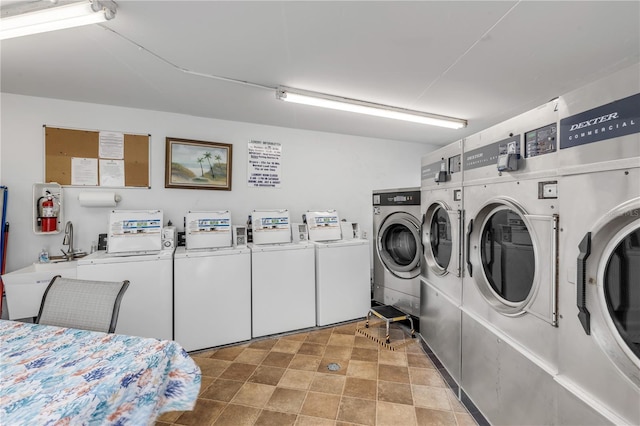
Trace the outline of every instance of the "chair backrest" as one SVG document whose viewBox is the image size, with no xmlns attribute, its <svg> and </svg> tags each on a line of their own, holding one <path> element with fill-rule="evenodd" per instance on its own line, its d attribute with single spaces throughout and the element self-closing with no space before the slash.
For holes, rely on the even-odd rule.
<svg viewBox="0 0 640 426">
<path fill-rule="evenodd" d="M 67 278 L 57 275 L 52 279 L 44 293 L 36 323 L 41 324 L 113 333 L 116 327 L 120 304 L 122 298 L 129 284 L 128 280 L 118 282 L 86 280 Z"/>
</svg>

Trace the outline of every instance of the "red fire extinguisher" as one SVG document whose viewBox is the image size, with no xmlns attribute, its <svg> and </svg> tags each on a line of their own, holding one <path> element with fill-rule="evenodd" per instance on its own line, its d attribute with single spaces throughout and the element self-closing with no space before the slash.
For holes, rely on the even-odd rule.
<svg viewBox="0 0 640 426">
<path fill-rule="evenodd" d="M 42 232 L 53 232 L 57 230 L 57 212 L 55 208 L 54 203 L 53 196 L 48 195 L 45 197 L 40 197 L 39 202 L 44 199 L 40 205 L 40 224 Z"/>
</svg>

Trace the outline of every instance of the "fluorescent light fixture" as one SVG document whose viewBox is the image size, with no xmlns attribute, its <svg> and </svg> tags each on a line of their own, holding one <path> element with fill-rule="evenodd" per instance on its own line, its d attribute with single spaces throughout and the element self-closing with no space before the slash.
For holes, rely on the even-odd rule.
<svg viewBox="0 0 640 426">
<path fill-rule="evenodd" d="M 86 0 L 79 2 L 68 4 L 16 15 L 0 19 L 0 40 L 80 26 L 102 22 L 112 19 L 116 12 L 116 4 L 110 0 Z"/>
<path fill-rule="evenodd" d="M 393 119 L 457 129 L 464 128 L 467 124 L 466 120 L 389 106 L 336 96 L 285 87 L 278 87 L 276 90 L 276 97 L 281 100 L 291 102 L 339 110 L 352 112 Z"/>
</svg>

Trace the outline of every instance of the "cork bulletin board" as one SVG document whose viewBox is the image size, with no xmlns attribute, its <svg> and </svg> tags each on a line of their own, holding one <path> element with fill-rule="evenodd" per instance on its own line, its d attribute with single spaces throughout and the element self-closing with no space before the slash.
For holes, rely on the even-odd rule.
<svg viewBox="0 0 640 426">
<path fill-rule="evenodd" d="M 67 186 L 72 185 L 72 158 L 99 159 L 99 141 L 100 131 L 81 130 L 50 127 L 45 125 L 45 182 L 55 182 Z M 150 135 L 130 134 L 124 134 L 124 187 L 150 187 Z"/>
</svg>

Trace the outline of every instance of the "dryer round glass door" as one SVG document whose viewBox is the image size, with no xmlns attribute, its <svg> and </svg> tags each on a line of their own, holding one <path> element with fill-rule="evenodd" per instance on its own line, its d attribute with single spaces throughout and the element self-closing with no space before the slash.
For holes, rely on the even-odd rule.
<svg viewBox="0 0 640 426">
<path fill-rule="evenodd" d="M 446 204 L 437 201 L 427 208 L 424 217 L 424 222 L 422 226 L 423 237 L 424 255 L 426 263 L 431 271 L 439 276 L 445 275 L 450 271 L 451 267 L 457 268 L 457 262 L 453 262 L 454 258 L 457 254 L 454 244 L 457 238 L 459 223 L 455 218 L 451 217 L 452 211 L 448 210 Z"/>
<path fill-rule="evenodd" d="M 416 218 L 409 214 L 404 212 L 397 212 L 388 216 L 380 226 L 376 243 L 378 254 L 383 265 L 393 275 L 403 279 L 409 279 L 418 276 L 420 269 L 420 255 L 421 257 L 419 230 L 419 224 Z"/>
<path fill-rule="evenodd" d="M 515 211 L 508 208 L 501 208 L 490 214 L 482 230 L 480 251 L 483 270 L 491 287 L 498 297 L 510 303 L 521 303 L 529 296 L 533 285 L 535 269 L 535 258 L 530 233 L 521 216 Z"/>
<path fill-rule="evenodd" d="M 615 248 L 609 257 L 605 267 L 603 285 L 606 304 L 611 318 L 615 327 L 621 338 L 635 356 L 640 359 L 640 228 L 625 235 Z"/>
<path fill-rule="evenodd" d="M 469 272 L 474 279 L 481 294 L 494 310 L 508 316 L 517 316 L 531 311 L 548 322 L 553 322 L 553 299 L 547 296 L 555 293 L 556 260 L 557 248 L 556 244 L 557 218 L 553 215 L 529 215 L 522 206 L 510 199 L 496 198 L 483 205 L 467 226 L 467 260 Z"/>
</svg>

